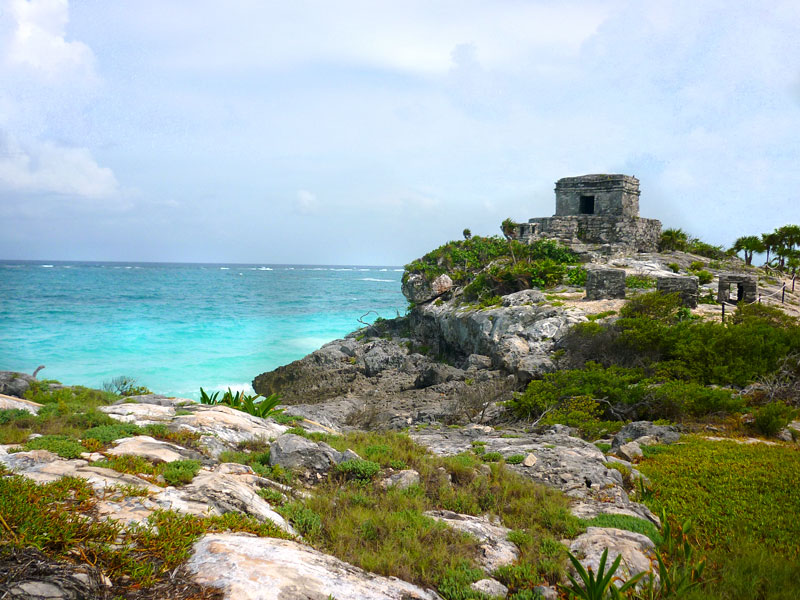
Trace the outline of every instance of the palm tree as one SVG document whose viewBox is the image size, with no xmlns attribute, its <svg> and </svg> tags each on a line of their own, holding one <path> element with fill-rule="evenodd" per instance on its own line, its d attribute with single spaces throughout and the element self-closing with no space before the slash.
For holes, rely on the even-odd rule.
<svg viewBox="0 0 800 600">
<path fill-rule="evenodd" d="M 751 265 L 754 252 L 755 253 L 760 253 L 765 251 L 765 247 L 760 237 L 754 236 L 745 236 L 737 239 L 732 247 L 735 252 L 743 251 L 746 265 Z"/>
<path fill-rule="evenodd" d="M 770 254 L 771 250 L 775 249 L 779 242 L 779 236 L 776 231 L 768 234 L 762 234 L 761 237 L 762 242 L 765 248 L 766 255 L 766 259 L 765 264 L 769 264 L 770 260 Z"/>
<path fill-rule="evenodd" d="M 472 236 L 471 230 L 469 228 L 465 228 L 462 233 L 463 236 L 465 240 L 469 240 Z"/>
<path fill-rule="evenodd" d="M 685 250 L 688 243 L 688 234 L 679 228 L 671 228 L 663 231 L 661 235 L 659 246 L 661 251 L 670 250 Z"/>
</svg>

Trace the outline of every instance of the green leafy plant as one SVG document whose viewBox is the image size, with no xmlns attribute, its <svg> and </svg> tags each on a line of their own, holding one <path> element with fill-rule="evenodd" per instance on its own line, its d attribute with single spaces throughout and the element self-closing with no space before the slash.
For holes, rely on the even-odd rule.
<svg viewBox="0 0 800 600">
<path fill-rule="evenodd" d="M 200 400 L 201 404 L 210 405 L 224 405 L 260 418 L 265 418 L 280 415 L 284 410 L 275 408 L 280 402 L 280 398 L 278 394 L 273 394 L 259 401 L 260 395 L 251 396 L 241 391 L 233 392 L 229 387 L 220 399 L 218 391 L 210 395 L 202 388 L 200 388 Z"/>
<path fill-rule="evenodd" d="M 560 587 L 573 597 L 583 600 L 605 600 L 609 598 L 621 598 L 623 592 L 633 588 L 646 573 L 639 573 L 631 577 L 618 588 L 614 584 L 616 571 L 619 567 L 622 558 L 619 554 L 606 570 L 608 548 L 602 552 L 596 575 L 590 567 L 588 571 L 572 553 L 568 553 L 568 557 L 580 579 L 580 583 L 570 574 L 566 575 L 571 585 Z"/>
<path fill-rule="evenodd" d="M 340 463 L 336 466 L 336 470 L 349 478 L 356 479 L 362 481 L 370 481 L 381 469 L 381 465 L 375 462 L 367 460 L 350 460 Z"/>
<path fill-rule="evenodd" d="M 178 460 L 166 464 L 162 473 L 167 483 L 173 486 L 180 486 L 191 482 L 200 469 L 201 466 L 198 460 Z"/>
</svg>

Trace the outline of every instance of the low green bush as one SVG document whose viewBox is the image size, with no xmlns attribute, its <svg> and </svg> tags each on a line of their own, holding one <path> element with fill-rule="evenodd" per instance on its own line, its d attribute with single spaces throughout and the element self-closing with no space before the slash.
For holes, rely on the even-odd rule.
<svg viewBox="0 0 800 600">
<path fill-rule="evenodd" d="M 524 460 L 526 456 L 522 454 L 515 454 L 506 458 L 506 463 L 509 464 L 515 465 L 516 464 L 521 464 Z"/>
<path fill-rule="evenodd" d="M 643 275 L 638 275 L 634 274 L 626 277 L 626 287 L 634 289 L 650 289 L 655 287 L 656 281 L 654 277 Z"/>
<path fill-rule="evenodd" d="M 54 453 L 63 458 L 70 459 L 78 458 L 84 452 L 86 452 L 86 448 L 78 442 L 78 441 L 62 435 L 46 435 L 29 441 L 25 444 L 24 449 L 27 451 L 43 449 Z"/>
<path fill-rule="evenodd" d="M 200 462 L 195 460 L 178 460 L 166 464 L 162 473 L 167 483 L 173 486 L 178 486 L 190 483 L 199 471 L 201 466 Z"/>
<path fill-rule="evenodd" d="M 8 423 L 12 421 L 31 420 L 35 418 L 35 415 L 25 410 L 19 409 L 2 409 L 0 412 L 0 425 Z"/>
<path fill-rule="evenodd" d="M 107 444 L 117 439 L 135 435 L 141 432 L 140 428 L 134 424 L 129 424 L 122 423 L 113 425 L 105 425 L 91 428 L 83 432 L 82 439 L 94 439 L 104 444 Z"/>
<path fill-rule="evenodd" d="M 756 409 L 754 413 L 754 418 L 753 425 L 758 432 L 768 437 L 773 437 L 790 423 L 798 412 L 794 409 L 781 401 L 774 401 Z"/>
<path fill-rule="evenodd" d="M 694 271 L 693 274 L 697 276 L 700 284 L 702 285 L 710 283 L 713 279 L 713 274 L 706 270 Z"/>
<path fill-rule="evenodd" d="M 365 481 L 371 480 L 381 469 L 381 465 L 373 461 L 356 459 L 357 460 L 350 460 L 340 463 L 336 466 L 336 470 L 349 478 Z"/>
</svg>

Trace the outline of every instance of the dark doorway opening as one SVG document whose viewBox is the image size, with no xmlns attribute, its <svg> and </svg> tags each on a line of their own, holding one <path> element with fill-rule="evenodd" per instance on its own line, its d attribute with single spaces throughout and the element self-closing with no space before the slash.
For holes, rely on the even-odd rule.
<svg viewBox="0 0 800 600">
<path fill-rule="evenodd" d="M 594 214 L 595 206 L 595 196 L 581 195 L 580 198 L 580 214 L 584 214 L 589 215 Z"/>
</svg>

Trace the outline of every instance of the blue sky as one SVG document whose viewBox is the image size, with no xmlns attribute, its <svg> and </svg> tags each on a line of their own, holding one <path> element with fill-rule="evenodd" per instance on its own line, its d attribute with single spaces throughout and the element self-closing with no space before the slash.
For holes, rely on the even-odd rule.
<svg viewBox="0 0 800 600">
<path fill-rule="evenodd" d="M 0 0 L 0 255 L 1 259 L 191 261 L 287 263 L 403 264 L 469 228 L 476 234 L 498 234 L 500 221 L 553 214 L 553 183 L 560 177 L 599 172 L 629 173 L 641 179 L 641 213 L 720 245 L 800 219 L 800 3 L 719 1 L 398 1 L 276 2 Z"/>
</svg>

